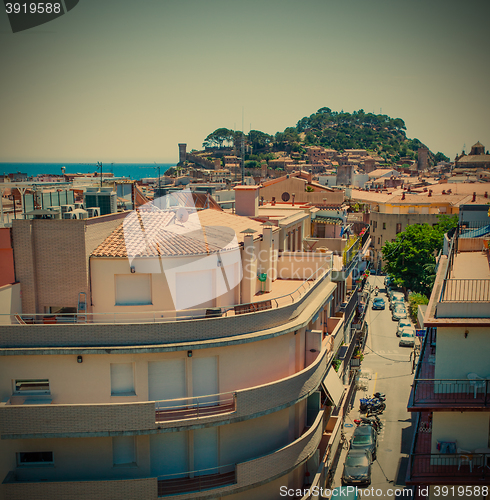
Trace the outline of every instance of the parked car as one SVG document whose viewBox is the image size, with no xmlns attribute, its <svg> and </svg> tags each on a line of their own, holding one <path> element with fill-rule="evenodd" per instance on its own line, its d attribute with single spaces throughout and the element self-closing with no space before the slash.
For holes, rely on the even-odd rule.
<svg viewBox="0 0 490 500">
<path fill-rule="evenodd" d="M 404 306 L 402 305 L 397 304 L 392 310 L 392 318 L 394 321 L 398 321 L 401 319 L 407 319 L 407 312 Z"/>
<path fill-rule="evenodd" d="M 399 290 L 401 289 L 391 289 L 388 295 L 390 301 L 397 300 L 399 300 L 404 301 L 405 299 L 404 293 Z"/>
<path fill-rule="evenodd" d="M 387 286 L 393 283 L 393 277 L 391 275 L 387 275 L 384 280 L 385 287 L 386 286 Z"/>
<path fill-rule="evenodd" d="M 377 297 L 375 299 L 374 297 L 372 308 L 374 310 L 384 310 L 385 308 L 385 302 L 383 298 Z"/>
<path fill-rule="evenodd" d="M 398 323 L 397 328 L 396 335 L 399 336 L 402 329 L 407 327 L 413 329 L 413 326 L 410 320 L 408 318 L 406 319 L 400 319 Z"/>
<path fill-rule="evenodd" d="M 376 458 L 377 444 L 377 436 L 376 432 L 372 426 L 368 425 L 359 425 L 355 430 L 352 437 L 351 441 L 350 450 L 367 450 L 371 455 L 373 462 Z"/>
<path fill-rule="evenodd" d="M 390 303 L 390 310 L 394 310 L 392 309 L 396 306 L 394 305 L 401 305 L 405 306 L 405 301 L 398 296 L 394 296 Z"/>
<path fill-rule="evenodd" d="M 403 346 L 414 347 L 415 341 L 415 332 L 413 328 L 405 327 L 407 328 L 402 329 L 400 336 L 399 346 Z"/>
<path fill-rule="evenodd" d="M 341 481 L 343 486 L 355 486 L 359 485 L 368 486 L 371 484 L 371 455 L 369 451 L 364 449 L 351 449 L 348 453 L 345 462 Z"/>
</svg>

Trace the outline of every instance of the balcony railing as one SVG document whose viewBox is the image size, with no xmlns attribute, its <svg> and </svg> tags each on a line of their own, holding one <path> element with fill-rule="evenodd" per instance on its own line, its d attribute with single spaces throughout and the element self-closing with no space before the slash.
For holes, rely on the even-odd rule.
<svg viewBox="0 0 490 500">
<path fill-rule="evenodd" d="M 451 406 L 486 407 L 490 406 L 490 380 L 449 379 L 414 379 L 413 394 L 412 404 L 415 406 L 431 408 Z"/>
<path fill-rule="evenodd" d="M 229 465 L 221 466 L 182 473 L 163 475 L 158 477 L 158 497 L 167 496 L 193 492 L 199 492 L 215 488 L 219 488 L 236 483 L 236 467 L 234 463 Z"/>
<path fill-rule="evenodd" d="M 429 482 L 433 484 L 461 484 L 466 481 L 469 484 L 477 484 L 478 481 L 485 481 L 485 485 L 490 478 L 490 468 L 488 462 L 490 455 L 479 453 L 464 452 L 464 453 L 455 454 L 427 453 L 429 454 L 417 453 L 411 456 L 409 473 L 407 479 L 410 483 L 415 482 Z"/>
<path fill-rule="evenodd" d="M 238 304 L 222 307 L 188 309 L 181 311 L 172 310 L 135 312 L 86 313 L 80 314 L 75 313 L 45 314 L 0 314 L 0 325 L 18 325 L 69 324 L 74 323 L 79 324 L 88 323 L 111 324 L 158 323 L 179 322 L 188 320 L 209 319 L 220 317 L 230 317 L 246 313 L 252 313 L 269 309 L 276 309 L 299 301 L 320 281 L 331 272 L 331 261 L 327 260 L 309 276 L 292 292 L 267 300 L 255 302 Z"/>
<path fill-rule="evenodd" d="M 344 328 L 348 327 L 350 319 L 358 305 L 359 297 L 359 292 L 357 286 L 353 291 L 346 305 L 341 306 L 340 311 L 344 313 Z"/>
<path fill-rule="evenodd" d="M 490 302 L 490 279 L 451 279 L 444 279 L 440 301 L 443 302 Z"/>
<path fill-rule="evenodd" d="M 165 400 L 155 402 L 156 418 L 156 422 L 165 422 L 177 420 L 191 419 L 210 416 L 214 416 L 227 413 L 231 413 L 236 411 L 236 392 L 228 392 L 214 395 L 210 395 L 195 397 L 189 397 Z"/>
</svg>

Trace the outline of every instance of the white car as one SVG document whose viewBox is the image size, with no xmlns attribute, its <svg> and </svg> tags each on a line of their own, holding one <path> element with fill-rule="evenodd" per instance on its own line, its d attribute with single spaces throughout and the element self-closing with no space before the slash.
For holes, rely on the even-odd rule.
<svg viewBox="0 0 490 500">
<path fill-rule="evenodd" d="M 409 328 L 413 329 L 415 335 L 415 331 L 412 324 L 410 320 L 406 319 L 400 319 L 398 323 L 397 328 L 396 335 L 399 336 L 401 335 L 401 330 L 404 328 Z"/>
<path fill-rule="evenodd" d="M 403 346 L 414 347 L 415 339 L 415 333 L 413 329 L 414 328 L 409 328 L 405 327 L 407 328 L 402 329 L 400 337 L 399 346 Z"/>
<path fill-rule="evenodd" d="M 404 302 L 405 298 L 404 294 L 401 292 L 395 291 L 391 291 L 389 295 L 389 299 L 390 301 L 397 300 Z"/>
<path fill-rule="evenodd" d="M 407 312 L 404 306 L 405 305 L 402 305 L 396 304 L 392 310 L 392 318 L 394 321 L 398 321 L 402 319 L 407 319 Z"/>
</svg>

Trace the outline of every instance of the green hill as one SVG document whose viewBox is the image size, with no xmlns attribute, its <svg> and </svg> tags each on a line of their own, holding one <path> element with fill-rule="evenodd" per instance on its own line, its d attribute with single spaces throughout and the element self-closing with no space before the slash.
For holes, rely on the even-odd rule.
<svg viewBox="0 0 490 500">
<path fill-rule="evenodd" d="M 392 118 L 384 114 L 365 113 L 362 109 L 352 113 L 332 111 L 330 108 L 324 107 L 308 117 L 301 118 L 294 127 L 288 127 L 282 132 L 277 132 L 274 136 L 255 130 L 250 131 L 245 139 L 252 149 L 252 154 L 248 155 L 246 159 L 251 160 L 270 159 L 272 153 L 278 151 L 296 152 L 303 153 L 305 146 L 320 146 L 337 150 L 341 152 L 346 149 L 366 149 L 374 155 L 383 157 L 387 163 L 393 163 L 403 158 L 417 159 L 417 151 L 423 144 L 420 140 L 407 138 L 405 122 L 400 118 Z M 227 145 L 237 144 L 241 139 L 241 133 L 221 128 L 208 135 L 202 146 L 210 148 L 216 147 L 221 148 Z M 450 161 L 443 153 L 434 154 L 429 149 L 429 163 L 434 164 L 440 161 Z"/>
</svg>

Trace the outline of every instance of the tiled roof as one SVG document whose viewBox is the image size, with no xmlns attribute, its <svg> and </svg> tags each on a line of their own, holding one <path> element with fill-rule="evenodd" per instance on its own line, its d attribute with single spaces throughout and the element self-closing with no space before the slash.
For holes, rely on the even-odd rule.
<svg viewBox="0 0 490 500">
<path fill-rule="evenodd" d="M 92 257 L 117 257 L 121 258 L 173 256 L 195 255 L 218 252 L 222 250 L 236 248 L 244 239 L 244 235 L 240 232 L 250 228 L 255 230 L 254 239 L 259 239 L 263 231 L 263 224 L 246 217 L 242 217 L 224 212 L 211 209 L 190 213 L 187 221 L 181 223 L 176 221 L 174 211 L 160 210 L 153 206 L 146 206 L 129 214 L 124 220 L 92 253 Z M 272 230 L 277 231 L 277 227 Z"/>
</svg>

